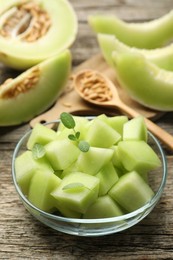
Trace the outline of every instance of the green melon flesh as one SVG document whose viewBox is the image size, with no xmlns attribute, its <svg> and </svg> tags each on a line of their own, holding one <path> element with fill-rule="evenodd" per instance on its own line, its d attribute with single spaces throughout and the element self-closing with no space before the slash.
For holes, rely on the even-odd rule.
<svg viewBox="0 0 173 260">
<path fill-rule="evenodd" d="M 147 128 L 143 117 L 142 116 L 138 116 L 138 117 L 132 119 L 125 123 L 123 129 L 123 140 L 142 140 L 146 142 L 147 142 Z"/>
<path fill-rule="evenodd" d="M 47 212 L 51 212 L 54 210 L 55 206 L 55 199 L 51 196 L 51 192 L 59 186 L 62 180 L 53 173 L 49 173 L 51 172 L 43 170 L 41 172 L 40 170 L 36 172 L 32 178 L 31 181 L 29 189 L 28 198 L 31 203 L 40 209 Z"/>
<path fill-rule="evenodd" d="M 113 150 L 111 149 L 104 148 L 90 147 L 88 152 L 81 152 L 76 163 L 78 170 L 85 173 L 93 175 L 97 174 L 101 169 L 104 166 L 110 161 L 113 155 Z"/>
<path fill-rule="evenodd" d="M 126 174 L 122 176 L 119 180 L 112 188 L 109 192 L 109 195 L 121 206 L 129 212 L 136 210 L 144 205 L 151 200 L 154 195 L 154 193 L 150 187 L 137 172 L 133 171 Z"/>
<path fill-rule="evenodd" d="M 88 208 L 86 212 L 83 216 L 83 218 L 93 219 L 100 218 L 106 218 L 119 216 L 124 214 L 123 213 L 120 207 L 109 195 L 105 195 L 105 196 L 100 197 Z"/>
<path fill-rule="evenodd" d="M 103 121 L 110 126 L 117 132 L 122 136 L 123 131 L 123 127 L 124 123 L 126 123 L 128 121 L 128 117 L 126 116 L 118 116 L 108 117 L 104 114 L 102 114 L 98 116 L 99 119 Z"/>
<path fill-rule="evenodd" d="M 54 170 L 63 170 L 70 166 L 72 163 L 76 161 L 80 153 L 80 151 L 78 147 L 71 141 L 67 139 L 63 139 L 65 140 L 56 140 L 49 143 L 45 146 L 46 156 L 48 160 L 52 166 Z"/>
<path fill-rule="evenodd" d="M 15 161 L 15 166 L 16 178 L 19 185 L 23 193 L 23 194 L 27 195 L 29 190 L 30 182 L 32 178 L 36 171 L 40 169 L 41 170 L 49 172 L 53 172 L 53 170 L 46 158 L 41 158 L 37 160 L 34 159 L 31 151 L 25 151 L 25 152 L 18 156 Z"/>
<path fill-rule="evenodd" d="M 68 206 L 65 207 L 59 203 L 57 202 L 59 201 L 55 200 L 55 206 L 62 216 L 70 218 L 81 218 L 82 214 L 81 213 L 68 208 L 66 207 Z"/>
<path fill-rule="evenodd" d="M 114 153 L 113 151 L 112 161 L 113 165 L 117 168 L 119 169 L 123 169 L 124 168 L 122 164 L 121 159 L 118 154 L 118 145 L 115 145 L 110 148 L 113 149 Z"/>
<path fill-rule="evenodd" d="M 60 185 L 51 193 L 53 197 L 57 200 L 61 207 L 68 208 L 75 211 L 82 213 L 86 212 L 87 208 L 96 200 L 98 196 L 99 184 L 99 179 L 93 176 L 83 173 L 79 172 L 75 172 L 70 174 L 63 178 Z M 74 185 L 76 184 L 80 184 L 83 185 L 78 187 L 72 188 L 65 188 L 70 185 Z"/>
<path fill-rule="evenodd" d="M 15 125 L 28 121 L 37 115 L 41 113 L 50 107 L 57 99 L 65 85 L 69 76 L 71 69 L 71 56 L 69 51 L 66 50 L 60 54 L 49 59 L 24 72 L 16 78 L 11 81 L 4 86 L 0 86 L 0 126 Z M 39 79 L 37 83 L 32 85 L 31 88 L 21 93 L 19 92 L 16 96 L 9 94 L 13 93 L 13 89 L 16 89 L 19 83 L 27 79 L 35 70 L 39 70 Z"/>
<path fill-rule="evenodd" d="M 127 171 L 131 171 L 135 170 L 141 173 L 144 172 L 155 169 L 161 166 L 161 162 L 159 158 L 155 152 L 146 142 L 142 141 L 137 141 L 133 140 L 135 141 L 123 141 L 119 142 L 118 147 L 118 155 L 124 167 Z"/>
<path fill-rule="evenodd" d="M 55 131 L 39 123 L 35 125 L 28 140 L 27 144 L 27 148 L 30 150 L 32 150 L 33 146 L 37 143 L 43 145 L 45 145 L 50 142 L 56 139 L 57 137 L 57 135 Z"/>
<path fill-rule="evenodd" d="M 58 54 L 70 47 L 75 40 L 78 28 L 77 18 L 75 13 L 69 1 L 65 0 L 36 0 L 35 2 L 39 4 L 48 14 L 51 20 L 51 24 L 50 28 L 46 34 L 42 37 L 36 41 L 32 42 L 26 42 L 16 37 L 7 38 L 0 36 L 0 60 L 7 65 L 16 69 L 26 69 L 41 62 L 46 59 L 50 57 Z M 10 9 L 13 6 L 17 6 L 23 1 L 19 0 L 1 0 L 0 13 L 3 13 Z"/>
<path fill-rule="evenodd" d="M 90 145 L 94 147 L 98 147 L 107 148 L 117 143 L 121 138 L 120 134 L 107 124 L 103 121 L 97 118 L 93 120 L 89 128 L 86 136 L 86 140 L 88 141 Z"/>
<path fill-rule="evenodd" d="M 113 162 L 110 162 L 104 166 L 99 172 L 100 173 L 96 174 L 96 177 L 99 178 L 100 182 L 99 191 L 99 196 L 101 196 L 106 195 L 106 194 L 113 185 L 117 182 L 119 178 L 117 173 L 112 163 Z"/>
</svg>

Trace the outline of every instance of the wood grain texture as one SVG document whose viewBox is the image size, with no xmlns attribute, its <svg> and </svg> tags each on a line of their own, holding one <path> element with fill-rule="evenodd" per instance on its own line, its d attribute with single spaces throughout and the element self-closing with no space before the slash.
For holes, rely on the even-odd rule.
<svg viewBox="0 0 173 260">
<path fill-rule="evenodd" d="M 137 225 L 121 233 L 107 236 L 91 238 L 76 237 L 51 230 L 33 218 L 25 209 L 19 199 L 12 182 L 11 171 L 11 161 L 14 148 L 19 139 L 29 128 L 29 124 L 25 124 L 21 126 L 0 128 L 0 229 L 0 259 L 7 259 L 18 260 L 29 259 L 58 260 L 64 259 L 73 260 L 77 259 L 86 260 L 92 259 L 97 260 L 103 259 L 110 260 L 116 259 L 121 260 L 146 260 L 151 259 L 155 260 L 164 259 L 173 260 L 173 194 L 172 190 L 173 184 L 173 152 L 169 152 L 165 150 L 168 162 L 168 178 L 164 193 L 159 203 L 149 216 Z M 113 0 L 87 1 L 71 0 L 79 19 L 79 31 L 76 42 L 72 47 L 73 61 L 73 66 L 78 65 L 85 60 L 98 53 L 99 49 L 95 37 L 87 23 L 87 16 L 96 12 L 115 13 L 120 17 L 128 21 L 140 21 L 149 20 L 160 16 L 172 9 L 173 5 L 172 0 L 159 0 L 155 1 L 147 0 L 143 1 L 135 0 Z M 173 134 L 173 113 L 167 113 L 155 122 L 171 134 Z M 8 71 L 2 67 L 1 73 L 9 75 L 17 72 Z"/>
</svg>

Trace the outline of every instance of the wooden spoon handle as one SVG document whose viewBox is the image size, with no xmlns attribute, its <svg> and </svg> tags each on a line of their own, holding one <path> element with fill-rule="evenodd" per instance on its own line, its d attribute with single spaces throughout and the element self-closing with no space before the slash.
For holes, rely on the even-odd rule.
<svg viewBox="0 0 173 260">
<path fill-rule="evenodd" d="M 147 127 L 150 132 L 154 134 L 154 136 L 158 138 L 169 150 L 173 150 L 173 136 L 164 130 L 156 124 L 149 120 L 150 119 L 145 118 L 145 120 Z M 140 116 L 139 115 L 139 113 L 132 109 L 122 102 L 121 102 L 119 107 L 123 112 L 129 116 L 134 117 Z"/>
<path fill-rule="evenodd" d="M 154 123 L 148 119 L 146 117 L 145 120 L 148 130 L 150 130 L 154 135 L 156 137 L 170 150 L 173 150 L 173 136 Z"/>
</svg>

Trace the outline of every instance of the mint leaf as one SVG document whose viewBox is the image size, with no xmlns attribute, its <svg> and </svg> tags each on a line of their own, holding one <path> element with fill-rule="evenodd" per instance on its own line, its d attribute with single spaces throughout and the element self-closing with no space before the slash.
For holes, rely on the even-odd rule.
<svg viewBox="0 0 173 260">
<path fill-rule="evenodd" d="M 85 141 L 80 141 L 78 145 L 79 149 L 83 152 L 88 152 L 88 151 L 90 147 L 89 143 Z"/>
<path fill-rule="evenodd" d="M 69 113 L 65 112 L 63 112 L 62 114 L 61 112 L 60 118 L 64 126 L 69 129 L 73 129 L 75 126 L 75 122 L 73 118 Z"/>
<path fill-rule="evenodd" d="M 76 139 L 79 139 L 80 136 L 80 132 L 77 132 L 75 133 Z"/>
<path fill-rule="evenodd" d="M 32 150 L 32 154 L 34 159 L 38 159 L 42 158 L 45 154 L 45 151 L 44 146 L 38 143 L 37 143 L 35 144 L 34 145 Z"/>
<path fill-rule="evenodd" d="M 76 141 L 76 136 L 72 134 L 71 134 L 67 136 L 69 137 L 68 138 L 73 141 Z"/>
<path fill-rule="evenodd" d="M 79 188 L 83 188 L 85 186 L 81 183 L 77 182 L 76 183 L 72 183 L 68 184 L 63 187 L 63 190 L 75 190 Z"/>
</svg>

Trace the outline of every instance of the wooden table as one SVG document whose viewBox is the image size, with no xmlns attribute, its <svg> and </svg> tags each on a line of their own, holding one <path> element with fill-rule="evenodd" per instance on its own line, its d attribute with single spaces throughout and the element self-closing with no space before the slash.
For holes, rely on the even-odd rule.
<svg viewBox="0 0 173 260">
<path fill-rule="evenodd" d="M 51 230 L 33 218 L 24 208 L 19 199 L 12 182 L 11 171 L 11 161 L 14 148 L 17 142 L 24 132 L 29 129 L 29 124 L 25 124 L 21 126 L 0 128 L 0 197 L 1 201 L 0 212 L 0 259 L 64 259 L 117 259 L 121 260 L 132 259 L 169 259 L 173 259 L 173 194 L 172 190 L 173 184 L 173 153 L 165 150 L 168 162 L 168 175 L 167 184 L 162 197 L 159 203 L 149 216 L 137 225 L 121 233 L 107 236 L 91 238 L 79 237 L 68 235 Z M 73 60 L 73 66 L 76 66 L 99 51 L 95 36 L 91 30 L 87 23 L 87 16 L 96 12 L 102 12 L 107 14 L 114 13 L 120 17 L 128 21 L 143 21 L 153 19 L 167 13 L 173 6 L 172 0 L 159 0 L 155 1 L 149 0 L 142 1 L 138 0 L 104 0 L 96 1 L 90 0 L 86 1 L 82 0 L 71 0 L 79 19 L 79 32 L 75 43 L 72 48 Z M 173 113 L 167 113 L 155 122 L 173 135 Z"/>
</svg>

